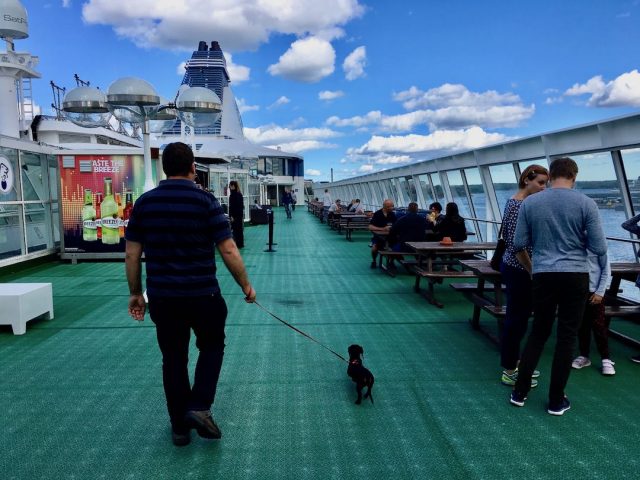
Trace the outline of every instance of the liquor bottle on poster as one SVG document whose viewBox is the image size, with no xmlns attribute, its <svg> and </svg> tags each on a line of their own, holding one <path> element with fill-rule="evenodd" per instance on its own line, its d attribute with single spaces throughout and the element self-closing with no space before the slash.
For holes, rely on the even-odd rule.
<svg viewBox="0 0 640 480">
<path fill-rule="evenodd" d="M 123 211 L 124 227 L 126 229 L 133 208 L 132 193 L 133 192 L 128 191 L 126 192 L 125 193 L 125 206 Z"/>
<path fill-rule="evenodd" d="M 103 199 L 103 192 L 96 192 L 96 204 L 95 208 L 96 210 L 96 221 L 97 239 L 100 240 L 102 239 L 102 233 L 101 206 Z"/>
<path fill-rule="evenodd" d="M 120 243 L 118 213 L 118 208 L 112 190 L 112 181 L 111 177 L 106 177 L 104 180 L 104 186 L 105 194 L 104 199 L 101 205 L 102 233 L 102 244 L 116 244 Z"/>
<path fill-rule="evenodd" d="M 124 222 L 123 211 L 122 196 L 119 192 L 115 194 L 115 199 L 117 206 L 118 226 L 119 234 L 119 238 L 124 238 Z"/>
<path fill-rule="evenodd" d="M 92 189 L 84 189 L 84 205 L 82 211 L 83 233 L 83 241 L 97 241 L 96 211 L 93 205 Z"/>
</svg>

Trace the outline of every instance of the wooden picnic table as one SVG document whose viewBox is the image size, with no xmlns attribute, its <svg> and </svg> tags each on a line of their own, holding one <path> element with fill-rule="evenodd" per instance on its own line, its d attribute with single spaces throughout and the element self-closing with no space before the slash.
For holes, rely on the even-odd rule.
<svg viewBox="0 0 640 480">
<path fill-rule="evenodd" d="M 448 267 L 459 263 L 460 259 L 467 259 L 474 254 L 496 248 L 496 242 L 454 242 L 448 245 L 440 242 L 407 242 L 406 245 L 413 249 L 418 255 L 418 265 L 415 269 L 416 277 L 415 290 L 420 293 L 420 280 L 425 277 L 428 281 L 428 286 L 425 296 L 430 303 L 440 308 L 444 306 L 435 298 L 434 285 L 442 282 L 444 278 L 475 278 L 475 274 L 471 271 L 449 269 Z M 443 270 L 435 270 L 435 266 L 444 266 Z"/>
<path fill-rule="evenodd" d="M 473 328 L 482 332 L 498 344 L 498 338 L 481 327 L 480 320 L 480 314 L 483 309 L 498 320 L 498 330 L 501 329 L 503 319 L 506 314 L 506 308 L 504 301 L 502 278 L 501 272 L 494 270 L 490 265 L 488 260 L 460 260 L 461 265 L 474 273 L 477 278 L 477 284 L 474 289 L 468 284 L 451 284 L 452 288 L 460 292 L 473 303 L 473 314 L 470 322 Z M 607 292 L 607 304 L 605 308 L 605 316 L 613 317 L 640 318 L 640 305 L 629 305 L 629 302 L 617 296 L 621 280 L 627 280 L 634 281 L 640 272 L 640 263 L 634 262 L 611 262 L 611 269 L 612 278 L 610 286 Z M 610 329 L 610 335 L 632 346 L 639 347 L 640 342 L 621 333 Z M 488 284 L 492 285 L 491 289 L 486 288 Z"/>
</svg>

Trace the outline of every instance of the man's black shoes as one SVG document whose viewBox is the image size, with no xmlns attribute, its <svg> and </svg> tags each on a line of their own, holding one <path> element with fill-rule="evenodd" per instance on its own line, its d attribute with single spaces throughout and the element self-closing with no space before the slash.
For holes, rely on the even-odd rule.
<svg viewBox="0 0 640 480">
<path fill-rule="evenodd" d="M 200 437 L 210 439 L 220 439 L 222 435 L 219 428 L 213 419 L 210 411 L 206 410 L 202 411 L 192 410 L 187 412 L 185 419 L 187 423 L 191 428 L 195 428 Z"/>
<path fill-rule="evenodd" d="M 179 433 L 173 430 L 172 431 L 172 441 L 175 446 L 185 446 L 189 444 L 191 440 L 191 434 L 190 430 L 187 430 L 186 433 Z"/>
</svg>

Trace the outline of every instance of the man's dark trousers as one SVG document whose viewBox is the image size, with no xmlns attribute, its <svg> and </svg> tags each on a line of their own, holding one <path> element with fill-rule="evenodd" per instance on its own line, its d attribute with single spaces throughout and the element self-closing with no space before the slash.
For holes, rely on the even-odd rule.
<svg viewBox="0 0 640 480">
<path fill-rule="evenodd" d="M 518 367 L 518 379 L 515 386 L 515 390 L 526 395 L 530 390 L 532 372 L 537 365 L 547 340 L 551 333 L 557 309 L 558 320 L 557 333 L 557 341 L 554 353 L 550 380 L 549 399 L 550 404 L 557 405 L 562 402 L 565 387 L 568 381 L 577 342 L 577 333 L 582 320 L 588 294 L 589 284 L 589 273 L 557 272 L 545 272 L 533 274 L 533 302 L 534 318 L 532 327 Z"/>
<path fill-rule="evenodd" d="M 156 324 L 157 339 L 163 358 L 163 381 L 168 411 L 174 432 L 181 433 L 187 428 L 184 419 L 186 412 L 190 410 L 209 410 L 213 403 L 223 358 L 225 337 L 224 330 L 227 313 L 226 303 L 220 294 L 196 297 L 149 297 L 149 310 L 152 321 Z M 196 336 L 196 345 L 199 351 L 195 372 L 193 387 L 190 386 L 188 367 L 189 341 L 192 328 Z"/>
</svg>

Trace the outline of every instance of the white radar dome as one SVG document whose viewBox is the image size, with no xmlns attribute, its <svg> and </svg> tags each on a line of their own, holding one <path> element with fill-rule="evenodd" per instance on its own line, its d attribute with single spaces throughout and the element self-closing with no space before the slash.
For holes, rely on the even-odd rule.
<svg viewBox="0 0 640 480">
<path fill-rule="evenodd" d="M 0 37 L 4 38 L 19 39 L 24 39 L 29 36 L 28 31 L 27 13 L 26 10 L 18 0 L 0 0 Z"/>
</svg>

